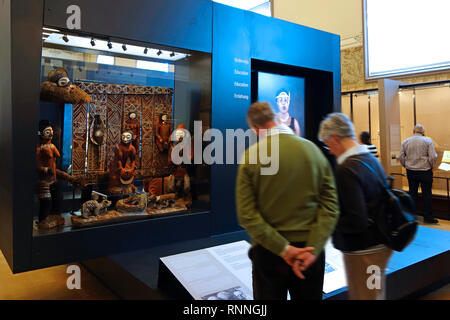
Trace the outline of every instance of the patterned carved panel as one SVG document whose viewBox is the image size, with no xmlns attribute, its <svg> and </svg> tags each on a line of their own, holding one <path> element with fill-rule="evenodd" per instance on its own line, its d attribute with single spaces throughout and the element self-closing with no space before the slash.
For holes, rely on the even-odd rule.
<svg viewBox="0 0 450 320">
<path fill-rule="evenodd" d="M 136 119 L 140 122 L 141 117 L 141 113 L 142 97 L 139 95 L 130 95 L 126 94 L 124 98 L 124 102 L 122 120 L 122 132 L 129 127 L 128 123 L 131 122 L 129 116 L 130 113 L 136 113 Z M 136 168 L 140 168 L 141 164 L 140 151 L 141 153 L 140 144 L 140 133 L 139 131 L 136 141 L 135 145 L 136 151 Z"/>
<path fill-rule="evenodd" d="M 166 114 L 170 120 L 170 122 L 173 126 L 172 103 L 172 96 L 167 95 L 163 94 L 157 94 L 153 96 L 154 114 L 154 125 L 155 131 L 159 121 L 159 119 L 162 114 Z M 174 166 L 169 164 L 169 156 L 168 152 L 161 153 L 156 146 L 153 149 L 153 159 L 152 166 L 155 170 L 155 176 L 166 176 L 171 174 L 174 170 Z M 155 134 L 153 138 L 156 139 Z"/>
<path fill-rule="evenodd" d="M 74 83 L 89 94 L 132 94 L 136 95 L 151 94 L 158 94 L 173 95 L 173 89 L 164 87 L 144 86 L 135 85 L 119 84 L 107 84 L 88 82 L 82 81 L 78 81 Z"/>
<path fill-rule="evenodd" d="M 142 162 L 142 169 L 143 175 L 151 175 L 150 170 L 152 166 L 153 154 L 154 138 L 154 129 L 153 122 L 154 108 L 153 101 L 154 95 L 143 95 L 142 98 L 142 155 L 141 164 Z"/>
<path fill-rule="evenodd" d="M 109 166 L 114 157 L 114 149 L 117 144 L 120 143 L 121 127 L 122 118 L 122 114 L 124 99 L 124 95 L 107 95 L 107 128 L 106 151 L 106 164 L 109 169 Z"/>
<path fill-rule="evenodd" d="M 90 141 L 89 136 L 90 133 L 88 131 L 88 162 L 87 160 L 88 168 L 88 172 L 104 172 L 105 168 L 106 154 L 106 144 L 96 145 Z M 91 128 L 95 115 L 99 115 L 101 120 L 103 124 L 104 129 L 106 129 L 106 115 L 107 117 L 106 108 L 107 110 L 106 104 L 107 96 L 104 94 L 99 94 L 97 95 L 91 95 L 93 101 L 89 105 L 89 131 Z M 104 88 L 102 86 L 102 91 Z M 106 134 L 106 132 L 103 133 Z"/>
<path fill-rule="evenodd" d="M 114 84 L 103 84 L 87 82 L 76 82 L 75 84 L 92 96 L 93 102 L 89 105 L 77 105 L 73 107 L 73 175 L 82 175 L 93 183 L 97 179 L 104 179 L 108 174 L 109 164 L 113 159 L 115 146 L 119 143 L 122 131 L 128 126 L 137 125 L 136 133 L 138 148 L 137 174 L 145 177 L 154 176 L 168 176 L 176 167 L 168 164 L 168 153 L 160 154 L 155 144 L 155 119 L 161 114 L 167 114 L 170 119 L 172 118 L 172 101 L 173 89 L 169 88 Z M 100 149 L 93 143 L 86 144 L 89 138 L 89 127 L 95 115 L 99 115 L 105 126 L 105 143 Z M 130 112 L 136 113 L 136 121 L 129 121 Z"/>
<path fill-rule="evenodd" d="M 87 123 L 87 114 L 88 104 L 78 104 L 73 106 L 73 114 L 72 118 L 73 124 L 72 152 L 72 167 L 73 175 L 77 175 L 84 174 L 85 170 L 86 152 Z"/>
</svg>

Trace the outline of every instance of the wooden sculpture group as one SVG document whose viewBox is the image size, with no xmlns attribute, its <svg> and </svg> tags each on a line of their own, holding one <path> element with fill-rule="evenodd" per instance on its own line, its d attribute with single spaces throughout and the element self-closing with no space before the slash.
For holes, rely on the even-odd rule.
<svg viewBox="0 0 450 320">
<path fill-rule="evenodd" d="M 144 191 L 139 193 L 135 184 L 137 151 L 139 149 L 140 124 L 135 112 L 128 114 L 127 125 L 122 132 L 120 141 L 114 149 L 114 156 L 109 167 L 109 177 L 108 190 L 109 196 L 118 198 L 114 205 L 107 195 L 92 191 L 92 199 L 83 203 L 79 213 L 71 216 L 72 227 L 84 227 L 126 220 L 144 218 L 149 215 L 176 212 L 187 210 L 191 203 L 190 190 L 190 178 L 183 166 L 178 166 L 173 174 L 164 178 L 149 178 L 144 181 Z M 49 121 L 43 119 L 39 125 L 39 143 L 37 147 L 37 168 L 39 176 L 37 187 L 37 193 L 39 201 L 39 228 L 47 229 L 66 224 L 65 219 L 60 215 L 61 209 L 58 203 L 58 192 L 57 178 L 70 182 L 75 187 L 86 187 L 86 183 L 82 179 L 74 177 L 56 168 L 57 160 L 60 156 L 60 152 L 52 142 L 53 134 L 53 128 Z M 68 103 L 72 104 L 87 103 L 93 99 L 81 89 L 71 83 L 66 70 L 61 68 L 51 71 L 48 75 L 49 80 L 41 85 L 41 100 L 58 103 Z M 160 153 L 167 153 L 170 164 L 170 153 L 177 141 L 172 141 L 173 130 L 171 122 L 167 115 L 163 114 L 159 119 L 154 136 L 156 146 Z M 94 146 L 101 147 L 105 142 L 105 127 L 100 117 L 94 116 L 89 126 L 88 137 L 90 143 Z M 177 130 L 185 128 L 182 124 Z M 113 210 L 107 210 L 113 205 Z"/>
</svg>

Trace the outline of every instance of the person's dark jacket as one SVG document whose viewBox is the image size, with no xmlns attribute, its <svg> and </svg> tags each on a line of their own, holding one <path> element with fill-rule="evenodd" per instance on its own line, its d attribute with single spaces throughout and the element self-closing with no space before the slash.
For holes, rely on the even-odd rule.
<svg viewBox="0 0 450 320">
<path fill-rule="evenodd" d="M 336 183 L 338 192 L 340 208 L 340 214 L 335 231 L 333 235 L 333 243 L 336 249 L 343 251 L 351 251 L 364 250 L 368 248 L 382 243 L 379 238 L 374 226 L 369 224 L 369 214 L 368 203 L 372 202 L 380 196 L 382 188 L 377 178 L 365 165 L 354 159 L 359 159 L 365 162 L 373 168 L 385 182 L 386 178 L 384 170 L 380 163 L 374 156 L 369 153 L 361 153 L 348 158 L 341 164 L 336 167 Z"/>
</svg>

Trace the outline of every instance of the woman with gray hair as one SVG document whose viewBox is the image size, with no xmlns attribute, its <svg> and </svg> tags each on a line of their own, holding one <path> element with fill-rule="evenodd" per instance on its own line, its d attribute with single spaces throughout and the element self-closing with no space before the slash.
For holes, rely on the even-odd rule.
<svg viewBox="0 0 450 320">
<path fill-rule="evenodd" d="M 366 147 L 357 142 L 353 124 L 347 116 L 341 113 L 331 113 L 320 123 L 319 138 L 329 149 L 330 153 L 337 157 L 336 180 L 340 209 L 340 214 L 333 237 L 334 247 L 343 252 L 345 266 L 347 278 L 349 299 L 356 300 L 367 300 L 384 299 L 385 293 L 385 268 L 392 253 L 391 249 L 383 245 L 371 217 L 370 210 L 368 204 L 378 198 L 383 190 L 378 179 L 386 180 L 386 175 L 379 161 L 370 153 Z M 368 268 L 375 266 L 381 277 L 375 277 L 375 281 L 369 280 Z"/>
</svg>

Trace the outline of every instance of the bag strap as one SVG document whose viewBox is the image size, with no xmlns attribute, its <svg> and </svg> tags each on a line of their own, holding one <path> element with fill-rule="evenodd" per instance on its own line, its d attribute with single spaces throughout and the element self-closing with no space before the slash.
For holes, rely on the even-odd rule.
<svg viewBox="0 0 450 320">
<path fill-rule="evenodd" d="M 351 159 L 357 161 L 361 163 L 366 167 L 376 176 L 378 181 L 384 189 L 388 189 L 388 188 L 385 181 L 384 183 L 380 176 L 373 167 L 368 164 L 364 161 L 360 159 L 356 158 Z"/>
</svg>

